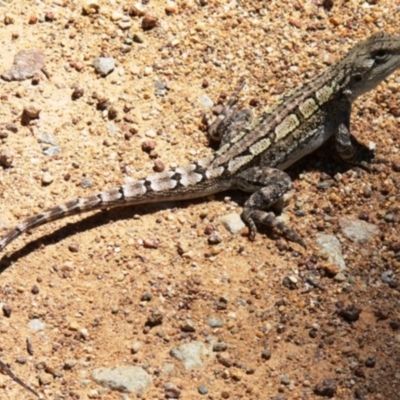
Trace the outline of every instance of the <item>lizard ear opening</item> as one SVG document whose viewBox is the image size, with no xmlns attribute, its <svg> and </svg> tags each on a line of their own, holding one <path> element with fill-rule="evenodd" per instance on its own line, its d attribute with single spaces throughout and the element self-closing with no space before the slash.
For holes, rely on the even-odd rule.
<svg viewBox="0 0 400 400">
<path fill-rule="evenodd" d="M 354 81 L 357 82 L 361 82 L 362 80 L 362 75 L 360 74 L 355 74 L 353 77 Z"/>
</svg>

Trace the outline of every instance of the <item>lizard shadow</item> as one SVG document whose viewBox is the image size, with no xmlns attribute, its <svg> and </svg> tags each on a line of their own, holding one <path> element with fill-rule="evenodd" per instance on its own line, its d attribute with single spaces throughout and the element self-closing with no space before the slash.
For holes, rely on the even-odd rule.
<svg viewBox="0 0 400 400">
<path fill-rule="evenodd" d="M 174 201 L 144 205 L 130 206 L 124 206 L 112 209 L 99 211 L 76 222 L 68 222 L 63 226 L 51 232 L 25 244 L 25 245 L 8 256 L 5 255 L 0 258 L 0 274 L 4 271 L 19 259 L 24 257 L 37 250 L 42 246 L 46 246 L 60 242 L 67 238 L 86 231 L 90 231 L 106 224 L 122 220 L 132 220 L 134 215 L 144 216 L 165 209 L 171 209 L 175 208 L 179 205 L 179 209 L 183 209 L 191 204 L 197 203 L 201 203 L 201 198 L 190 201 Z"/>
<path fill-rule="evenodd" d="M 40 237 L 28 243 L 8 256 L 3 256 L 0 260 L 0 274 L 19 259 L 24 257 L 43 246 L 57 243 L 76 234 L 95 229 L 99 227 L 115 221 L 132 219 L 133 214 L 142 215 L 146 215 L 160 210 L 178 207 L 182 209 L 194 204 L 201 204 L 205 200 L 202 198 L 189 200 L 165 202 L 134 206 L 128 206 L 107 210 L 101 211 L 75 222 L 70 222 L 65 225 L 46 235 Z M 355 167 L 351 165 L 343 162 L 337 162 L 336 158 L 339 157 L 332 150 L 332 144 L 329 140 L 327 143 L 315 152 L 306 156 L 293 165 L 286 171 L 294 182 L 296 181 L 301 173 L 318 170 L 331 177 L 338 173 L 343 173 Z M 244 204 L 249 195 L 240 191 L 227 191 L 215 195 L 216 201 L 223 201 L 224 197 L 229 196 L 238 204 Z M 365 146 L 357 142 L 358 145 L 363 153 L 363 159 L 368 162 L 373 158 L 373 153 Z M 276 238 L 275 232 L 267 227 L 259 227 L 259 232 L 271 238 Z"/>
</svg>

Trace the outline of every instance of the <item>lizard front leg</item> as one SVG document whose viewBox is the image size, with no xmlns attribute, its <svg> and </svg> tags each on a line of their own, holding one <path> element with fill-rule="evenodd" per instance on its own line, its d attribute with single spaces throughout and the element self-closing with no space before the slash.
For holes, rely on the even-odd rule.
<svg viewBox="0 0 400 400">
<path fill-rule="evenodd" d="M 350 123 L 351 105 L 350 103 L 344 102 L 338 110 L 336 110 L 336 117 L 335 119 L 338 123 L 334 137 L 337 154 L 346 162 L 361 167 L 369 171 L 370 169 L 369 162 L 373 156 L 373 152 L 364 146 L 357 142 L 350 132 Z"/>
<path fill-rule="evenodd" d="M 305 243 L 297 233 L 278 219 L 273 211 L 266 211 L 279 201 L 284 194 L 292 188 L 292 183 L 288 174 L 281 170 L 265 167 L 252 167 L 240 173 L 233 179 L 233 183 L 236 188 L 244 191 L 253 193 L 245 203 L 241 217 L 248 225 L 250 229 L 250 239 L 254 239 L 257 232 L 257 225 L 265 225 L 279 230 L 291 241 L 299 243 L 301 246 L 306 247 Z"/>
<path fill-rule="evenodd" d="M 250 109 L 244 109 L 238 110 L 237 101 L 238 103 L 238 95 L 246 83 L 243 81 L 231 96 L 219 115 L 212 122 L 207 120 L 208 127 L 207 129 L 209 138 L 222 146 L 227 143 L 230 143 L 235 140 L 235 136 L 244 131 L 246 127 L 250 126 L 253 119 L 252 113 Z"/>
</svg>

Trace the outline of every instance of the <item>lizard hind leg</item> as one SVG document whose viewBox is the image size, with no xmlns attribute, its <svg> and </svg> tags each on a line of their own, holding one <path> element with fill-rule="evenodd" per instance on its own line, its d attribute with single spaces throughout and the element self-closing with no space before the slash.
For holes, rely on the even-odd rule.
<svg viewBox="0 0 400 400">
<path fill-rule="evenodd" d="M 283 171 L 266 167 L 252 167 L 238 174 L 234 179 L 234 184 L 238 189 L 253 193 L 245 203 L 242 214 L 242 219 L 246 222 L 250 229 L 250 239 L 254 240 L 257 230 L 257 225 L 265 225 L 269 227 L 274 228 L 282 232 L 284 236 L 290 240 L 299 244 L 303 247 L 306 247 L 305 243 L 301 237 L 292 229 L 279 220 L 273 211 L 268 210 L 281 199 L 284 194 L 291 189 L 292 185 L 290 177 Z"/>
</svg>

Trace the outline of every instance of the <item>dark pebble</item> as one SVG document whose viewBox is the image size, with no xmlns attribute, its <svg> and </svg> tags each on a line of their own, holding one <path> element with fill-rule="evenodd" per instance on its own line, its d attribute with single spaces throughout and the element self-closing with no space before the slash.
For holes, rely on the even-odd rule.
<svg viewBox="0 0 400 400">
<path fill-rule="evenodd" d="M 330 378 L 326 378 L 315 387 L 314 390 L 315 394 L 319 395 L 320 396 L 332 398 L 335 395 L 337 391 L 337 383 L 334 379 Z"/>
</svg>

